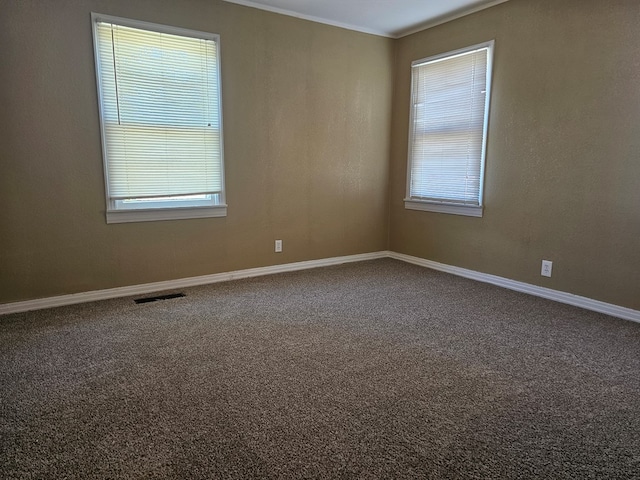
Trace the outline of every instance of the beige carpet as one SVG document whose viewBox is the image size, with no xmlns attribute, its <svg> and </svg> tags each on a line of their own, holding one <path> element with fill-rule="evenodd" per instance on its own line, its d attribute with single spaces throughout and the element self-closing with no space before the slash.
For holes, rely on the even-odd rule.
<svg viewBox="0 0 640 480">
<path fill-rule="evenodd" d="M 385 259 L 182 290 L 186 297 L 138 305 L 128 298 L 0 317 L 0 479 L 226 478 L 491 479 L 640 478 L 640 325 L 391 260 Z"/>
</svg>

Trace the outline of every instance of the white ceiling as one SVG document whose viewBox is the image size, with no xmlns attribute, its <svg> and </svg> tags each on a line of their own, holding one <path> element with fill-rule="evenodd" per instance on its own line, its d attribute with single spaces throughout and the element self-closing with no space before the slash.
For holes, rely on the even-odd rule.
<svg viewBox="0 0 640 480">
<path fill-rule="evenodd" d="M 309 20 L 382 36 L 397 38 L 504 2 L 509 0 L 224 0 L 229 2 L 279 13 Z"/>
</svg>

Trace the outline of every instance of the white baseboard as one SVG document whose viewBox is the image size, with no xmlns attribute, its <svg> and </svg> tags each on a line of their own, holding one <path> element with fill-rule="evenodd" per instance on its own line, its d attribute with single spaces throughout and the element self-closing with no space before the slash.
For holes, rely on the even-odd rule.
<svg viewBox="0 0 640 480">
<path fill-rule="evenodd" d="M 640 323 L 640 311 L 607 303 L 584 297 L 497 276 L 440 263 L 433 261 L 395 252 L 388 252 L 388 256 L 392 258 L 421 266 L 490 284 L 567 304 L 628 320 Z"/>
<path fill-rule="evenodd" d="M 247 278 L 369 260 L 389 257 L 409 263 L 452 274 L 459 276 L 575 306 L 620 318 L 640 323 L 640 311 L 607 303 L 576 295 L 484 273 L 466 269 L 391 251 L 376 252 L 306 261 L 193 277 L 86 292 L 11 303 L 0 304 L 0 315 L 8 314 L 114 298 L 138 295 Z"/>
<path fill-rule="evenodd" d="M 61 306 L 115 298 L 144 294 L 161 291 L 170 290 L 247 278 L 314 268 L 376 259 L 388 257 L 390 252 L 384 251 L 306 261 L 213 274 L 144 284 L 78 293 L 18 302 L 0 304 L 0 315 L 15 313 Z"/>
</svg>

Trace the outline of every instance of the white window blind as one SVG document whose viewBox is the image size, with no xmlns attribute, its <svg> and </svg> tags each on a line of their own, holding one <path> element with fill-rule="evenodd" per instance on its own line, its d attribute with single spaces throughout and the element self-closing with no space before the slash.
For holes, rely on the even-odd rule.
<svg viewBox="0 0 640 480">
<path fill-rule="evenodd" d="M 418 61 L 412 63 L 412 95 L 409 158 L 408 200 L 475 206 L 482 205 L 482 190 L 488 107 L 492 42 L 463 50 Z"/>
<path fill-rule="evenodd" d="M 109 202 L 112 209 L 121 200 L 147 200 L 157 198 L 165 201 L 174 197 L 192 198 L 196 195 L 218 198 L 223 191 L 222 139 L 217 36 L 181 30 L 179 35 L 172 32 L 179 30 L 158 26 L 141 28 L 96 18 L 94 28 L 105 163 L 105 171 Z"/>
</svg>

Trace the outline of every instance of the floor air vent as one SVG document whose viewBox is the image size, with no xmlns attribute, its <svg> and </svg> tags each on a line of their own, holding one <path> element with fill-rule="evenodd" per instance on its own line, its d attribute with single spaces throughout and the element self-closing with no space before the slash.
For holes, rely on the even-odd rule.
<svg viewBox="0 0 640 480">
<path fill-rule="evenodd" d="M 175 293 L 177 294 L 158 295 L 160 296 L 149 297 L 137 299 L 134 300 L 136 304 L 148 303 L 157 301 L 162 300 L 166 300 L 176 298 L 185 297 L 185 294 L 181 293 Z"/>
</svg>

